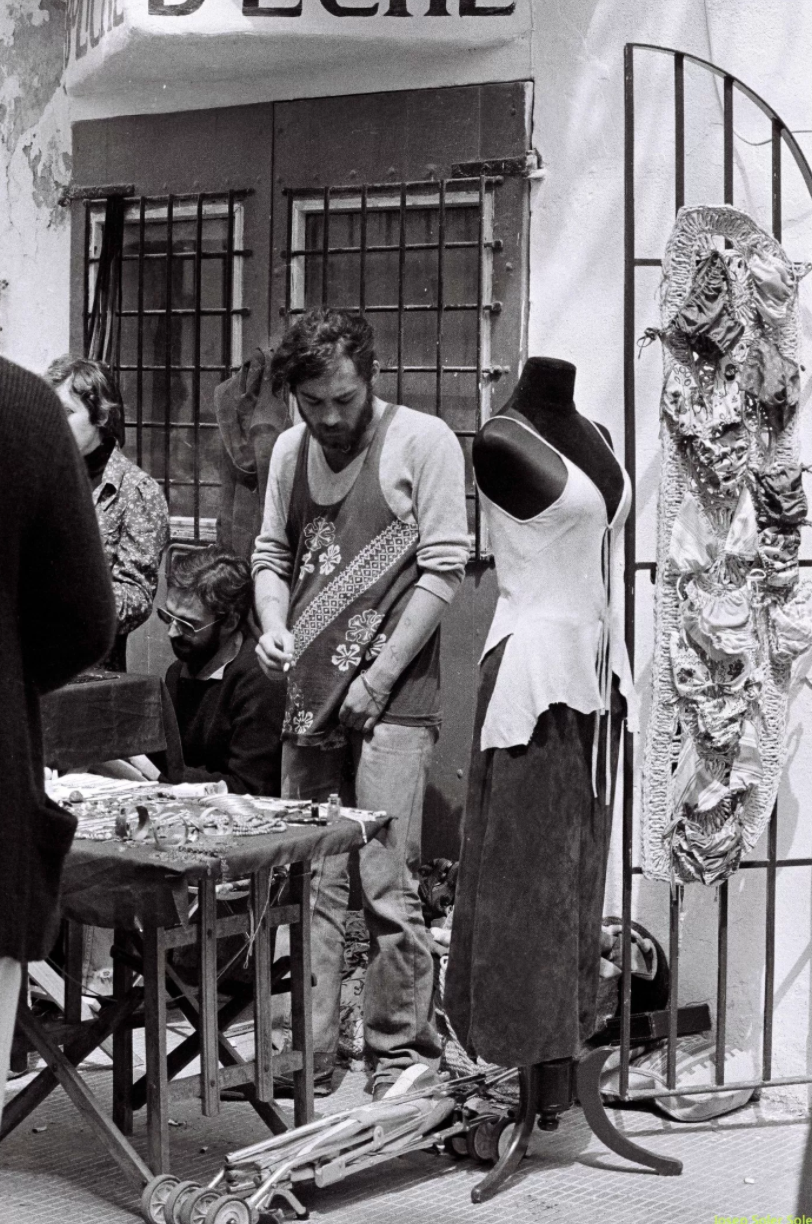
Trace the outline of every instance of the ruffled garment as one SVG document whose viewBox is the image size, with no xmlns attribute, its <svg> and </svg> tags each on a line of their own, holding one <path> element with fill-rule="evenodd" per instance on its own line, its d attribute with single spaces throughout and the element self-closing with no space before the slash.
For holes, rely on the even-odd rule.
<svg viewBox="0 0 812 1224">
<path fill-rule="evenodd" d="M 735 832 L 735 816 L 742 802 L 764 776 L 759 744 L 761 677 L 757 663 L 758 639 L 754 623 L 750 582 L 741 577 L 759 556 L 759 535 L 754 503 L 747 487 L 742 489 L 726 531 L 721 540 L 694 494 L 688 492 L 673 524 L 669 557 L 681 598 L 681 631 L 671 635 L 670 650 L 673 679 L 683 733 L 679 759 L 671 781 L 670 809 L 675 818 L 663 833 L 671 842 L 672 859 L 692 878 L 700 878 L 698 864 L 703 854 L 710 857 L 701 875 L 723 878 L 737 867 L 742 848 Z M 696 816 L 710 818 L 706 828 L 696 827 Z"/>
<path fill-rule="evenodd" d="M 760 472 L 753 472 L 756 515 L 759 528 L 780 526 L 797 527 L 803 524 L 807 515 L 807 501 L 802 482 L 803 469 L 799 464 L 776 463 Z"/>
<path fill-rule="evenodd" d="M 792 596 L 781 603 L 773 603 L 768 610 L 768 617 L 770 644 L 773 657 L 782 662 L 789 664 L 801 659 L 812 649 L 812 583 L 806 582 L 798 585 Z M 796 678 L 807 669 L 799 666 L 796 670 Z M 806 668 L 812 660 L 806 659 Z"/>
<path fill-rule="evenodd" d="M 755 305 L 764 321 L 769 324 L 780 323 L 785 319 L 792 305 L 797 287 L 797 279 L 793 270 L 770 252 L 756 253 L 750 256 L 749 270 L 755 294 Z"/>
</svg>

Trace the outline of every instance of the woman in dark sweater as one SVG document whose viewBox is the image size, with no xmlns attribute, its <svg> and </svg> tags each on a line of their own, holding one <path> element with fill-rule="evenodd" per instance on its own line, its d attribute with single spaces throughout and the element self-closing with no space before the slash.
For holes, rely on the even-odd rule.
<svg viewBox="0 0 812 1224">
<path fill-rule="evenodd" d="M 156 592 L 161 558 L 169 539 L 169 516 L 166 501 L 156 481 L 124 456 L 124 412 L 121 393 L 110 367 L 87 358 L 65 356 L 52 363 L 45 375 L 59 397 L 90 478 L 97 519 L 113 583 L 118 624 L 115 645 L 105 664 L 110 670 L 126 671 L 126 640 L 130 632 L 148 619 Z"/>
<path fill-rule="evenodd" d="M 59 886 L 62 862 L 72 840 L 76 821 L 44 796 L 39 696 L 59 687 L 103 656 L 113 641 L 115 614 L 111 586 L 85 473 L 58 400 L 42 380 L 0 358 L 0 659 L 0 777 L 0 831 L 3 846 L 0 863 L 0 1104 L 4 1086 L 20 981 L 20 962 L 40 960 L 49 952 L 57 931 Z"/>
</svg>

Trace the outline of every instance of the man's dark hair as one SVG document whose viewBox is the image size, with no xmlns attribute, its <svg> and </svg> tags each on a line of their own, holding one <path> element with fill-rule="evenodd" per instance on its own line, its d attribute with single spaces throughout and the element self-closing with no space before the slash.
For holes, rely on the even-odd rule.
<svg viewBox="0 0 812 1224">
<path fill-rule="evenodd" d="M 50 363 L 44 378 L 55 388 L 68 381 L 72 390 L 82 401 L 87 409 L 90 422 L 98 427 L 102 440 L 112 439 L 120 446 L 124 445 L 125 433 L 123 400 L 117 380 L 111 368 L 104 363 L 84 357 L 65 355 Z"/>
<path fill-rule="evenodd" d="M 305 312 L 286 332 L 271 361 L 271 384 L 274 395 L 281 395 L 287 390 L 294 392 L 302 382 L 322 376 L 343 357 L 351 358 L 358 375 L 369 384 L 375 359 L 373 330 L 364 316 L 337 309 L 314 308 Z"/>
<path fill-rule="evenodd" d="M 249 563 L 243 558 L 225 551 L 216 546 L 173 553 L 168 563 L 167 586 L 195 595 L 216 618 L 224 618 L 232 612 L 237 612 L 241 622 L 247 617 L 251 607 L 253 595 L 253 587 Z"/>
</svg>

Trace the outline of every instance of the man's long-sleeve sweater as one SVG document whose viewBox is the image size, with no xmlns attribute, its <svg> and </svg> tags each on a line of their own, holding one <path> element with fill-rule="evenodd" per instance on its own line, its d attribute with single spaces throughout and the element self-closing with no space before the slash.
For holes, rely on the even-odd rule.
<svg viewBox="0 0 812 1224">
<path fill-rule="evenodd" d="M 247 633 L 236 656 L 218 673 L 206 679 L 192 677 L 178 660 L 167 671 L 166 682 L 178 720 L 185 765 L 182 780 L 188 782 L 225 781 L 231 793 L 277 796 L 280 792 L 281 728 L 284 714 L 286 679 L 281 673 L 270 679 L 261 672 L 256 656 L 254 639 Z"/>
</svg>

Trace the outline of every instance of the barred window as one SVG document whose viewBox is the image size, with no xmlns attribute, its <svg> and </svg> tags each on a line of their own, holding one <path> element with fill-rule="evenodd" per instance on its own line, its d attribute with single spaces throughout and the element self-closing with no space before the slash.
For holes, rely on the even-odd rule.
<svg viewBox="0 0 812 1224">
<path fill-rule="evenodd" d="M 120 287 L 115 310 L 117 330 L 114 360 L 121 381 L 127 428 L 126 453 L 163 486 L 169 507 L 173 540 L 213 540 L 218 509 L 220 443 L 214 413 L 214 390 L 241 362 L 243 305 L 242 282 L 243 260 L 251 253 L 244 249 L 242 192 L 191 196 L 141 197 L 126 199 Z M 84 318 L 87 326 L 103 236 L 104 204 L 93 200 L 86 209 L 86 264 Z"/>
</svg>

